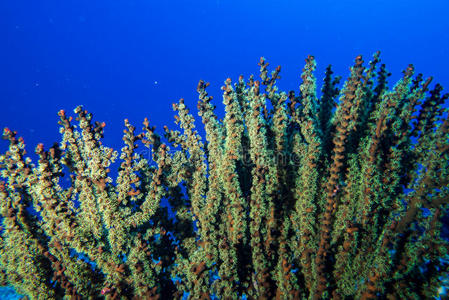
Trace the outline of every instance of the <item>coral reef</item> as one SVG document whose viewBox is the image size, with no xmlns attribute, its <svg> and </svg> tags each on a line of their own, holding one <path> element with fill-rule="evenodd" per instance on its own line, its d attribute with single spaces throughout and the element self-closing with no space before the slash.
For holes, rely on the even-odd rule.
<svg viewBox="0 0 449 300">
<path fill-rule="evenodd" d="M 160 136 L 146 118 L 140 132 L 125 119 L 124 146 L 119 153 L 101 143 L 105 123 L 95 122 L 82 106 L 75 108 L 76 120 L 61 110 L 59 114 L 62 140 L 47 149 L 41 143 L 34 148 L 39 160 L 34 163 L 26 155 L 24 140 L 11 130 L 4 129 L 3 136 L 9 143 L 9 150 L 0 156 L 0 210 L 2 217 L 0 248 L 0 284 L 14 286 L 18 292 L 32 299 L 178 299 L 184 296 L 194 299 L 355 299 L 416 299 L 437 296 L 442 276 L 447 276 L 448 241 L 442 236 L 443 220 L 447 215 L 449 192 L 449 118 L 442 87 L 438 84 L 430 88 L 431 78 L 424 80 L 410 64 L 392 90 L 387 85 L 388 73 L 377 52 L 366 67 L 361 56 L 357 56 L 343 87 L 328 66 L 319 97 L 314 75 L 315 57 L 307 57 L 298 92 L 280 92 L 276 86 L 280 71 L 280 66 L 270 73 L 265 58 L 260 58 L 260 79 L 239 77 L 235 84 L 228 78 L 222 88 L 226 115 L 219 121 L 205 82 L 201 80 L 196 88 L 199 94 L 198 111 L 205 128 L 205 139 L 196 131 L 193 117 L 182 99 L 173 107 L 180 130 L 164 129 Z M 118 175 L 110 178 L 110 166 L 119 161 Z M 169 207 L 161 205 L 161 200 L 168 201 Z M 173 219 L 168 209 L 176 212 Z"/>
</svg>

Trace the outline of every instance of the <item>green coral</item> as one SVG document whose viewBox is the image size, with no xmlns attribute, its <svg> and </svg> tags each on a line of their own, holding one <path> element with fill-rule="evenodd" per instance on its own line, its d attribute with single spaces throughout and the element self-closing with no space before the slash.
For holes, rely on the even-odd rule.
<svg viewBox="0 0 449 300">
<path fill-rule="evenodd" d="M 238 299 L 245 296 L 251 299 L 389 298 L 429 298 L 438 295 L 442 277 L 448 274 L 448 242 L 441 234 L 442 220 L 447 214 L 449 194 L 449 120 L 445 94 L 439 84 L 429 91 L 431 79 L 424 80 L 421 74 L 415 76 L 413 65 L 407 67 L 401 80 L 389 91 L 387 85 L 388 73 L 377 52 L 367 67 L 358 55 L 341 90 L 330 66 L 326 70 L 321 98 L 317 96 L 314 56 L 307 57 L 298 92 L 280 92 L 276 85 L 281 68 L 277 66 L 270 75 L 266 59 L 259 59 L 260 80 L 239 78 L 234 84 L 228 77 L 222 88 L 226 114 L 223 120 L 217 119 L 212 99 L 207 92 L 208 83 L 200 81 L 197 88 L 200 100 L 197 107 L 206 132 L 205 140 L 195 129 L 194 118 L 183 99 L 173 105 L 180 130 L 165 128 L 161 137 L 145 118 L 141 132 L 125 119 L 124 146 L 119 153 L 101 143 L 105 123 L 93 122 L 92 115 L 80 106 L 75 109 L 76 122 L 63 111 L 59 112 L 62 141 L 46 149 L 41 143 L 36 147 L 37 163 L 26 157 L 24 140 L 7 128 L 2 135 L 9 143 L 9 149 L 0 156 L 0 212 L 2 216 L 0 247 L 0 279 L 2 285 L 11 285 L 31 299 L 92 298 L 117 298 L 178 299 L 188 292 L 190 299 Z M 168 210 L 159 204 L 165 198 L 176 213 L 174 222 L 170 220 Z M 111 179 L 109 167 L 119 161 L 118 177 Z M 151 157 L 136 149 L 147 146 Z M 63 175 L 70 180 L 68 187 L 60 182 Z"/>
</svg>

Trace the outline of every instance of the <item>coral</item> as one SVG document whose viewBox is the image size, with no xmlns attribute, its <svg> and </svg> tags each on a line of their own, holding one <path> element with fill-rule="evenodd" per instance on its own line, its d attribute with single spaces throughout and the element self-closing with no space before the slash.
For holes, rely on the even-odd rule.
<svg viewBox="0 0 449 300">
<path fill-rule="evenodd" d="M 238 299 L 244 297 L 251 299 L 372 299 L 377 298 L 400 299 L 430 298 L 438 294 L 442 276 L 447 275 L 448 240 L 442 234 L 443 219 L 447 216 L 449 193 L 449 116 L 441 85 L 430 88 L 431 78 L 426 80 L 409 65 L 394 88 L 388 89 L 388 73 L 377 52 L 367 67 L 358 55 L 344 86 L 338 88 L 340 77 L 333 77 L 331 67 L 327 67 L 320 97 L 317 93 L 314 56 L 307 56 L 299 92 L 280 92 L 276 85 L 281 69 L 277 68 L 269 74 L 267 61 L 260 59 L 260 80 L 239 78 L 234 84 L 228 77 L 222 86 L 225 117 L 220 121 L 214 111 L 215 107 L 206 90 L 209 84 L 201 80 L 196 88 L 199 94 L 198 111 L 205 128 L 205 140 L 195 129 L 195 121 L 183 99 L 173 105 L 180 130 L 164 129 L 160 136 L 146 118 L 140 132 L 126 120 L 121 153 L 102 144 L 104 123 L 94 122 L 90 113 L 80 106 L 75 109 L 76 121 L 62 110 L 58 113 L 62 140 L 48 148 L 41 144 L 34 148 L 39 160 L 34 163 L 26 155 L 24 140 L 14 131 L 5 128 L 3 136 L 9 143 L 9 149 L 0 156 L 0 212 L 2 216 L 0 247 L 0 277 L 2 285 L 11 285 L 31 299 L 178 299 L 187 293 L 191 299 Z M 118 161 L 119 167 L 116 178 L 111 178 L 110 165 Z M 172 219 L 167 207 L 160 204 L 166 199 L 176 216 Z"/>
</svg>

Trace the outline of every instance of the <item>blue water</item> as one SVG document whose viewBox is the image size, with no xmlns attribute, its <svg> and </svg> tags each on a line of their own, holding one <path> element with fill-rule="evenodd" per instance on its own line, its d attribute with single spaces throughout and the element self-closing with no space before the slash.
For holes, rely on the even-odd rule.
<svg viewBox="0 0 449 300">
<path fill-rule="evenodd" d="M 182 97 L 195 113 L 197 99 L 196 86 L 200 78 L 212 83 L 208 90 L 221 103 L 221 85 L 228 76 L 237 81 L 238 75 L 258 74 L 258 59 L 263 55 L 273 66 L 282 65 L 280 89 L 297 89 L 305 57 L 310 54 L 315 56 L 318 66 L 316 76 L 321 79 L 328 64 L 332 64 L 337 75 L 347 76 L 349 67 L 357 55 L 362 54 L 367 63 L 376 50 L 382 50 L 382 59 L 392 74 L 389 83 L 395 83 L 409 63 L 414 63 L 417 72 L 433 77 L 445 87 L 449 87 L 449 22 L 446 14 L 449 7 L 447 0 L 421 2 L 413 0 L 375 1 L 240 1 L 233 0 L 184 1 L 115 0 L 111 1 L 43 1 L 0 0 L 0 35 L 2 42 L 0 48 L 0 129 L 6 126 L 18 131 L 33 148 L 39 141 L 49 146 L 59 139 L 57 112 L 62 108 L 70 112 L 81 103 L 100 121 L 106 121 L 105 143 L 120 149 L 124 117 L 139 127 L 145 116 L 160 129 L 166 124 L 175 127 L 171 105 Z M 1 143 L 0 150 L 4 150 L 7 144 Z M 218 105 L 217 111 L 222 112 L 224 107 Z"/>
<path fill-rule="evenodd" d="M 145 116 L 161 131 L 163 124 L 175 129 L 171 104 L 182 97 L 195 115 L 197 99 L 196 86 L 200 78 L 210 82 L 209 93 L 215 97 L 218 113 L 223 114 L 220 88 L 227 76 L 236 81 L 239 75 L 258 74 L 258 60 L 263 55 L 273 66 L 282 65 L 279 87 L 283 90 L 298 89 L 300 82 L 300 73 L 307 55 L 314 55 L 318 65 L 316 76 L 321 79 L 328 64 L 332 64 L 336 74 L 346 77 L 355 57 L 361 53 L 367 63 L 375 51 L 382 50 L 382 60 L 392 74 L 389 80 L 390 86 L 398 80 L 409 63 L 414 63 L 416 72 L 435 77 L 433 84 L 438 82 L 449 89 L 449 20 L 447 16 L 449 1 L 386 0 L 378 1 L 262 1 L 212 0 L 178 1 L 123 0 L 105 1 L 43 1 L 2 0 L 0 6 L 0 128 L 8 127 L 19 132 L 29 146 L 29 153 L 39 141 L 48 146 L 59 139 L 57 112 L 61 109 L 71 112 L 79 103 L 94 114 L 95 120 L 106 122 L 104 144 L 120 150 L 124 118 L 128 118 L 138 129 Z M 1 142 L 0 153 L 6 149 L 7 143 Z"/>
</svg>

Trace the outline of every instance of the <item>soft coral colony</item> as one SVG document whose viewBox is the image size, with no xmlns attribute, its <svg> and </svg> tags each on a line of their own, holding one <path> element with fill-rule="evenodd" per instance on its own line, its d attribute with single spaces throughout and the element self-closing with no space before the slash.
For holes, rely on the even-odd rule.
<svg viewBox="0 0 449 300">
<path fill-rule="evenodd" d="M 376 298 L 401 299 L 430 298 L 438 294 L 442 276 L 447 276 L 448 241 L 441 234 L 449 196 L 449 118 L 441 86 L 414 74 L 412 64 L 405 70 L 402 77 L 390 91 L 387 85 L 388 73 L 377 52 L 367 66 L 358 55 L 343 88 L 338 88 L 340 77 L 333 77 L 331 67 L 327 68 L 319 99 L 314 75 L 315 59 L 307 56 L 299 91 L 280 92 L 276 86 L 281 67 L 269 73 L 266 59 L 260 58 L 260 80 L 239 78 L 234 84 L 228 78 L 223 87 L 224 118 L 219 120 L 206 90 L 208 83 L 200 81 L 197 88 L 199 95 L 198 110 L 206 133 L 205 142 L 195 129 L 194 118 L 182 100 L 173 105 L 180 130 L 165 129 L 160 136 L 146 118 L 140 132 L 125 119 L 124 145 L 119 154 L 101 143 L 105 123 L 93 122 L 91 114 L 81 107 L 75 109 L 75 121 L 63 111 L 59 112 L 62 141 L 48 148 L 40 144 L 35 149 L 39 159 L 35 164 L 26 156 L 24 140 L 7 128 L 2 135 L 9 143 L 9 150 L 0 156 L 0 200 L 3 222 L 0 249 L 1 284 L 14 286 L 18 292 L 32 299 L 98 299 L 169 299 L 187 296 L 191 299 L 323 299 L 372 299 Z M 119 169 L 115 180 L 109 177 L 110 165 L 119 160 Z M 177 216 L 172 221 L 166 207 L 159 205 L 165 198 Z M 61 184 L 64 174 L 71 184 Z M 148 147 L 147 153 L 137 149 L 142 146 Z"/>
</svg>

